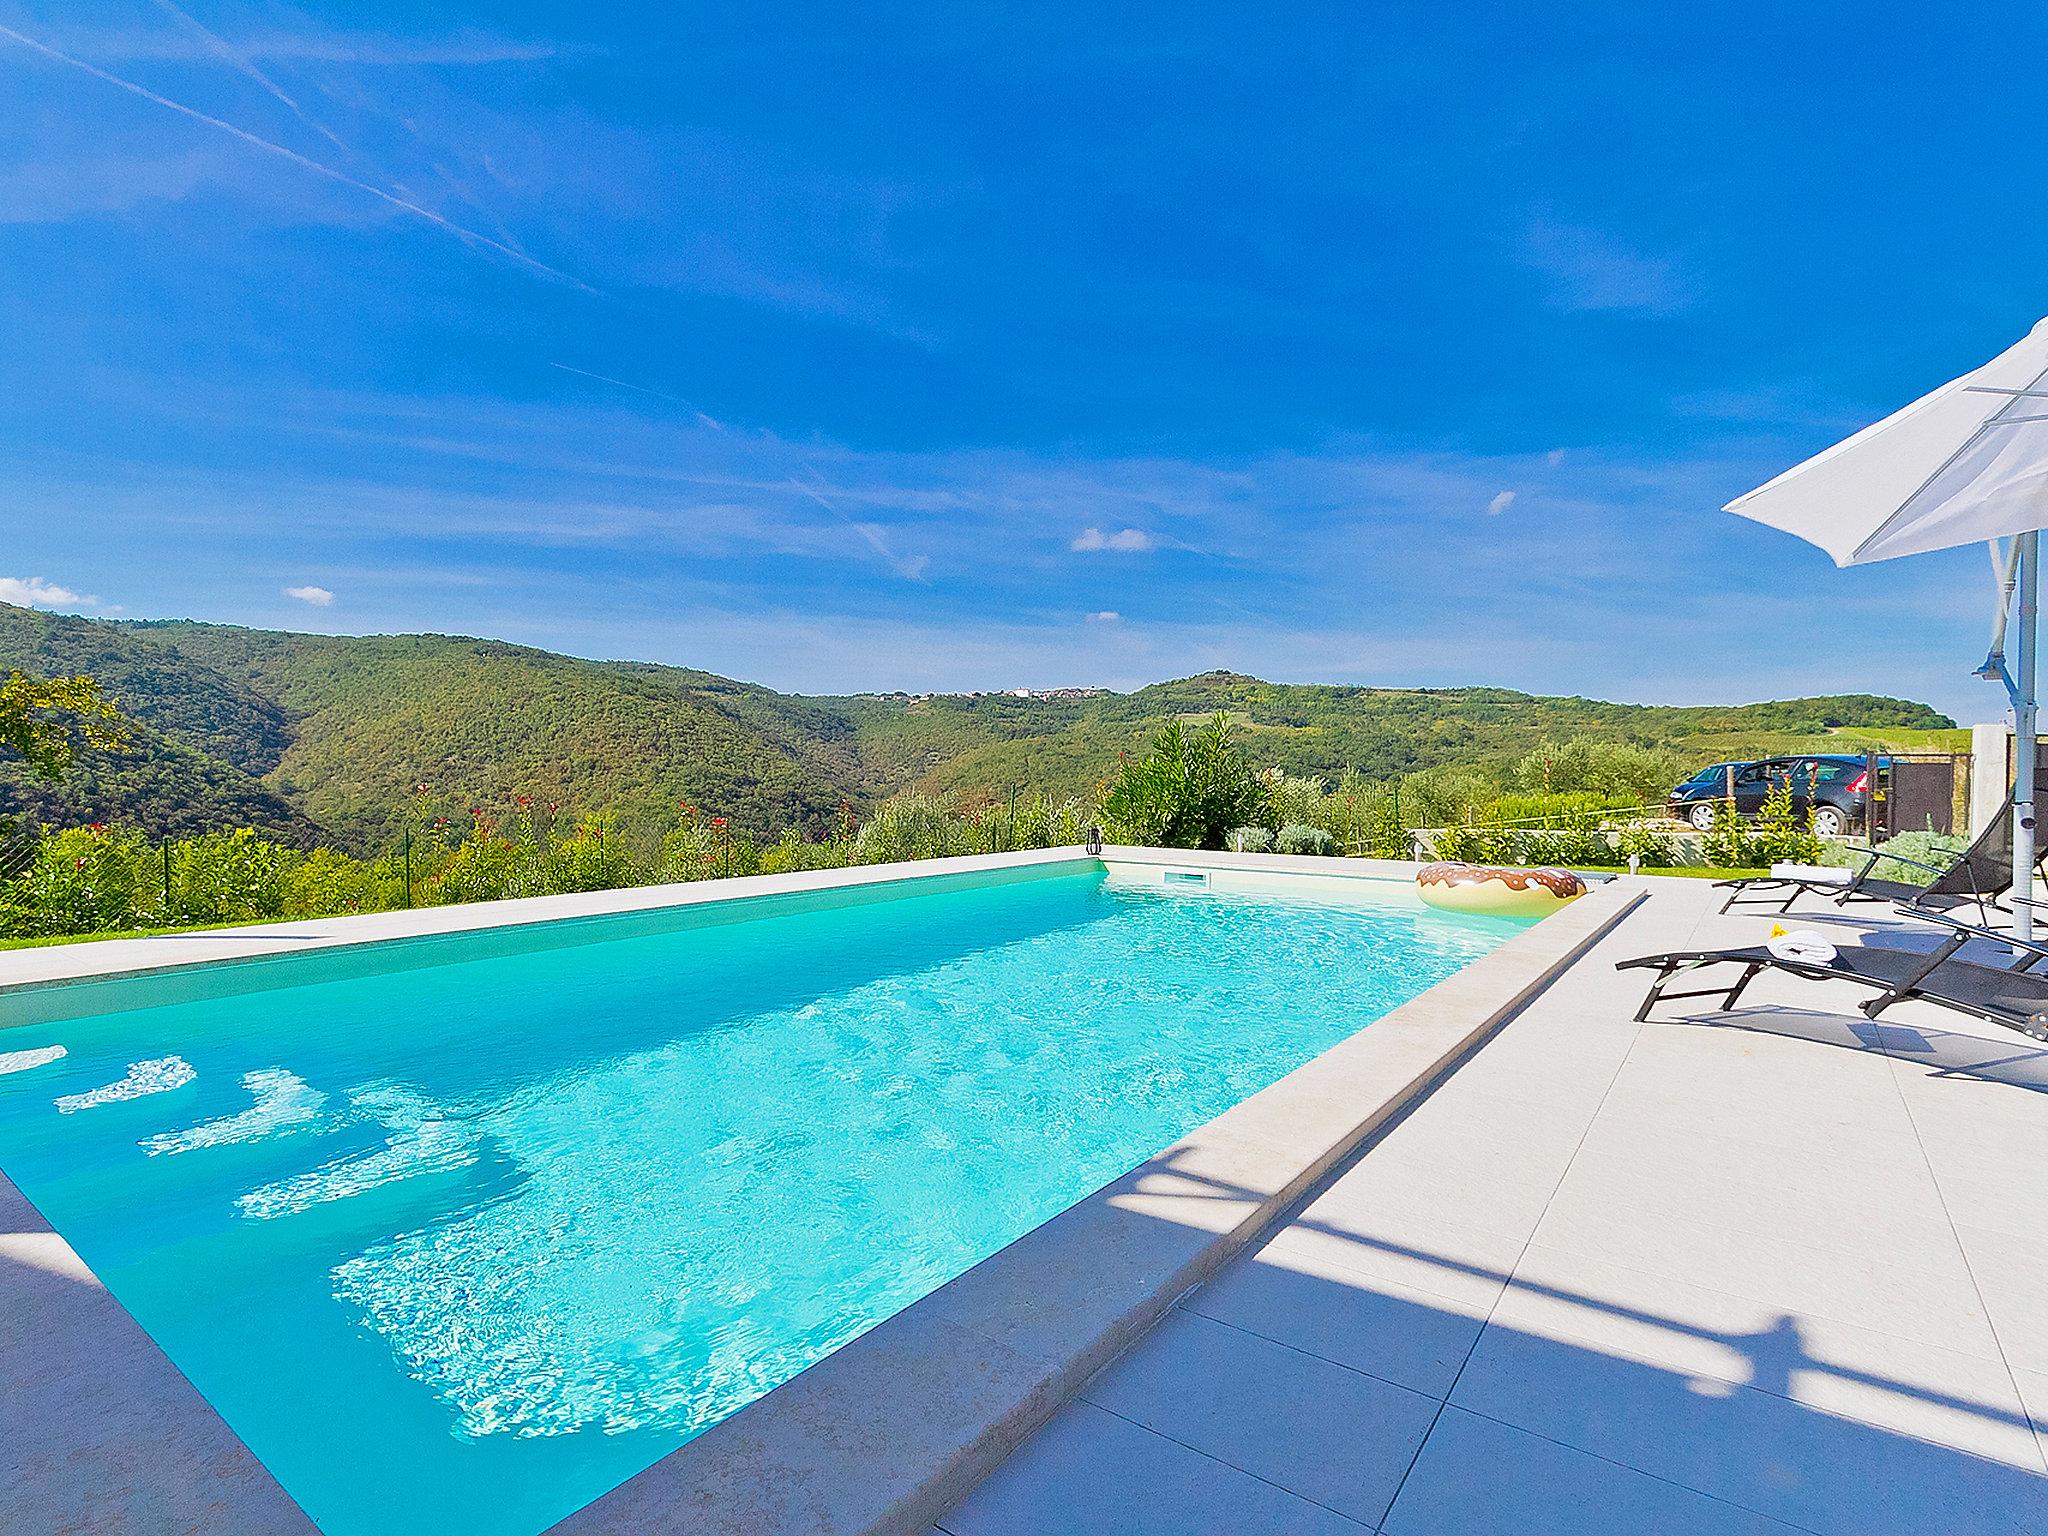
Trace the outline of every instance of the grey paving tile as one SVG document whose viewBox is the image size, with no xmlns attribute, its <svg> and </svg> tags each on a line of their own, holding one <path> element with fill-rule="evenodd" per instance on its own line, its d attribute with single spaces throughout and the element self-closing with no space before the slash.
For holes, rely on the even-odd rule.
<svg viewBox="0 0 2048 1536">
<path fill-rule="evenodd" d="M 2032 1471 L 2045 1470 L 2028 1419 L 2004 1360 L 1969 1355 L 1708 1289 L 1668 1276 L 1643 1273 L 1532 1245 L 1491 1316 L 1492 1324 L 1536 1337 L 1570 1342 L 1684 1376 L 1767 1390 L 1808 1406 Z"/>
<path fill-rule="evenodd" d="M 1451 1406 L 1445 1411 L 1382 1528 L 1387 1536 L 1780 1536 L 1794 1528 L 1637 1471 Z"/>
<path fill-rule="evenodd" d="M 1522 1239 L 1533 1230 L 1563 1173 L 1565 1162 L 1538 1168 L 1517 1165 L 1497 1147 L 1468 1147 L 1438 1157 L 1377 1147 L 1305 1209 L 1309 1219 L 1339 1225 L 1385 1219 L 1404 1222 L 1449 1216 L 1462 1225 Z M 1482 1133 L 1490 1143 L 1502 1140 L 1502 1128 L 1495 1126 Z"/>
<path fill-rule="evenodd" d="M 1716 1162 L 1662 1160 L 1619 1150 L 1577 1157 L 1547 1209 L 1560 1219 L 1628 1219 L 1631 1213 L 1678 1211 L 1692 1221 L 1733 1232 L 1858 1253 L 1871 1249 L 1873 1233 L 1883 1233 L 1882 1248 L 1896 1262 L 1963 1281 L 1968 1274 L 1945 1207 L 1931 1177 L 1880 1185 L 1869 1178 L 1823 1178 L 1820 1168 L 1784 1169 L 1773 1160 L 1734 1150 Z"/>
<path fill-rule="evenodd" d="M 1169 1438 L 1369 1526 L 1378 1524 L 1441 1406 L 1438 1400 L 1354 1371 L 1198 1314 L 1174 1312 L 1124 1359 L 1086 1388 L 1085 1399 Z"/>
<path fill-rule="evenodd" d="M 1369 1528 L 1087 1403 L 1079 1401 L 1064 1410 L 938 1523 L 949 1536 L 1362 1536 Z"/>
<path fill-rule="evenodd" d="M 1933 1144 L 1926 1149 L 1945 1208 L 1954 1223 L 2022 1238 L 2048 1233 L 2048 1183 L 2032 1175 L 2031 1167 L 2043 1147 L 2048 1147 L 2048 1116 L 2033 1135 L 2033 1147 L 2024 1158 L 1973 1146 Z"/>
<path fill-rule="evenodd" d="M 1950 1536 L 1985 1536 L 2048 1528 L 2048 1477 L 1825 1413 L 1769 1393 L 1686 1376 L 1496 1325 L 1485 1331 L 1452 1396 L 1454 1404 L 1716 1498 L 1828 1536 L 1868 1536 L 1874 1532 L 1942 1531 Z"/>
<path fill-rule="evenodd" d="M 2044 1292 L 2048 1292 L 2048 1273 L 2042 1266 L 2044 1239 L 1973 1227 L 1959 1227 L 1958 1233 L 1966 1245 L 1977 1286 L 2006 1359 L 2016 1368 L 2048 1373 L 2048 1302 L 2044 1302 Z"/>
<path fill-rule="evenodd" d="M 1273 1249 L 1236 1264 L 1182 1303 L 1185 1309 L 1413 1390 L 1442 1398 L 1479 1334 L 1487 1304 L 1454 1299 L 1344 1269 L 1313 1254 Z"/>
<path fill-rule="evenodd" d="M 1579 1155 L 1631 1157 L 1661 1163 L 1688 1163 L 1701 1168 L 1720 1168 L 1732 1162 L 1755 1169 L 1760 1177 L 1770 1170 L 1884 1186 L 1897 1184 L 1932 1189 L 1934 1178 L 1919 1138 L 1903 1126 L 1899 1134 L 1879 1137 L 1845 1134 L 1846 1127 L 1828 1122 L 1816 1112 L 1799 1116 L 1761 1116 L 1741 1100 L 1707 1100 L 1696 1094 L 1681 1097 L 1611 1094 L 1588 1129 Z"/>
<path fill-rule="evenodd" d="M 2013 1379 L 2033 1425 L 2044 1456 L 2044 1461 L 2048 1461 L 2048 1372 L 2040 1372 L 2014 1367 L 2012 1371 Z"/>
<path fill-rule="evenodd" d="M 1967 1353 L 1996 1359 L 1999 1347 L 1970 1275 L 1915 1269 L 1892 1258 L 1881 1233 L 1862 1251 L 1815 1246 L 1757 1233 L 1746 1234 L 1691 1220 L 1676 1210 L 1651 1208 L 1607 1210 L 1554 1203 L 1537 1230 L 1534 1241 L 1549 1248 L 1673 1278 L 1777 1306 L 1785 1312 L 1817 1315 Z"/>
</svg>

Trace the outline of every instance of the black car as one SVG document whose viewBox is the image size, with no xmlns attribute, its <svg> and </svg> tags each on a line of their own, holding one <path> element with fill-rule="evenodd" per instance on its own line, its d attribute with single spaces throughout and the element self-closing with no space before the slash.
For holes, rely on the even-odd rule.
<svg viewBox="0 0 2048 1536">
<path fill-rule="evenodd" d="M 1804 813 L 1813 831 L 1830 836 L 1846 833 L 1862 824 L 1869 786 L 1866 758 L 1842 755 L 1811 754 L 1711 765 L 1671 791 L 1667 800 L 1667 813 L 1703 831 L 1712 828 L 1716 803 L 1728 797 L 1730 769 L 1733 773 L 1735 810 L 1744 818 L 1757 816 L 1767 795 L 1781 784 L 1789 784 L 1795 813 Z"/>
</svg>

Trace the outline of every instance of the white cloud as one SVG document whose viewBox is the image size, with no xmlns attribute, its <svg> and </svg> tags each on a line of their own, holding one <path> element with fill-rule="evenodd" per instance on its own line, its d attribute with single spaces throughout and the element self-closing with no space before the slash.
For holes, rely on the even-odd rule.
<svg viewBox="0 0 2048 1536">
<path fill-rule="evenodd" d="M 1638 251 L 1600 230 L 1556 223 L 1540 218 L 1532 222 L 1524 236 L 1521 253 L 1525 263 L 1550 279 L 1548 299 L 1552 307 L 1566 311 L 1636 311 L 1666 315 L 1688 308 L 1696 297 L 1692 284 L 1675 258 Z"/>
<path fill-rule="evenodd" d="M 473 30 L 417 36 L 361 31 L 327 31 L 307 28 L 243 34 L 225 42 L 241 58 L 303 63 L 379 66 L 449 65 L 469 67 L 541 61 L 581 50 L 542 40 L 512 39 Z M 67 29 L 62 38 L 65 48 L 97 59 L 155 63 L 216 63 L 222 52 L 198 29 Z"/>
<path fill-rule="evenodd" d="M 325 608 L 331 606 L 335 600 L 335 594 L 330 590 L 314 585 L 289 586 L 282 589 L 283 595 L 313 606 Z"/>
<path fill-rule="evenodd" d="M 1566 450 L 1562 448 L 1556 448 L 1548 452 L 1545 456 L 1545 463 L 1553 468 L 1562 464 L 1566 456 Z"/>
<path fill-rule="evenodd" d="M 1074 539 L 1070 547 L 1076 551 L 1147 552 L 1157 547 L 1157 539 L 1140 529 L 1128 528 L 1106 534 L 1099 528 L 1089 527 Z"/>
<path fill-rule="evenodd" d="M 1088 623 L 1095 624 L 1114 624 L 1120 622 L 1121 616 L 1117 611 L 1109 610 L 1104 610 L 1090 613 L 1086 617 Z"/>
<path fill-rule="evenodd" d="M 1498 515 L 1506 511 L 1516 500 L 1517 492 L 1513 490 L 1503 490 L 1492 497 L 1487 506 L 1488 515 Z"/>
<path fill-rule="evenodd" d="M 40 575 L 25 578 L 0 577 L 0 601 L 18 606 L 57 609 L 92 608 L 101 606 L 98 599 L 49 582 Z"/>
</svg>

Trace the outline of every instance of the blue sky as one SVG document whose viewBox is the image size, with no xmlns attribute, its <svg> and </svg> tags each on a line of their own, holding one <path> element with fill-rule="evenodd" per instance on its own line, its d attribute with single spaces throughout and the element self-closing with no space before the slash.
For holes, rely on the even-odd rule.
<svg viewBox="0 0 2048 1536">
<path fill-rule="evenodd" d="M 2048 13 L 1997 3 L 1940 14 L 1863 6 L 1229 7 L 774 7 L 254 4 L 239 0 L 0 0 L 0 593 L 76 610 L 330 630 L 478 632 L 590 655 L 665 659 L 806 691 L 1143 682 L 1223 665 L 1289 681 L 1466 684 L 1686 703 L 1862 688 L 1922 696 L 1963 719 L 1996 717 L 1999 693 L 1967 675 L 1983 650 L 1990 566 L 1977 550 L 1837 573 L 1817 550 L 1715 511 L 1726 499 L 2012 342 L 2048 308 L 2040 256 L 2048 177 L 2035 122 Z"/>
</svg>

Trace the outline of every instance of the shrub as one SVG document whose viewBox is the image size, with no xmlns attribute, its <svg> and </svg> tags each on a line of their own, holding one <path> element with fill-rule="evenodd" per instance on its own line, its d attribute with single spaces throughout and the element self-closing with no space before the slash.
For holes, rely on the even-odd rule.
<svg viewBox="0 0 2048 1536">
<path fill-rule="evenodd" d="M 1291 825 L 1320 825 L 1327 793 L 1326 781 L 1318 777 L 1291 776 L 1278 768 L 1272 768 L 1259 775 L 1265 802 L 1262 824 L 1276 829 Z"/>
<path fill-rule="evenodd" d="M 1969 847 L 1969 839 L 1928 830 L 1903 833 L 1876 846 L 1881 855 L 1894 854 L 1917 862 L 1910 864 L 1880 858 L 1873 871 L 1875 877 L 1923 886 L 1935 877 L 1915 864 L 1922 864 L 1943 870 Z M 1865 850 L 1849 844 L 1828 843 L 1820 862 L 1843 867 L 1860 868 L 1867 857 Z"/>
<path fill-rule="evenodd" d="M 1731 801 L 1724 798 L 1714 801 L 1713 825 L 1701 836 L 1701 845 L 1711 863 L 1723 867 L 1749 867 L 1750 841 Z"/>
<path fill-rule="evenodd" d="M 773 874 L 842 867 L 851 862 L 851 845 L 842 841 L 808 842 L 795 828 L 785 830 L 780 840 L 761 852 L 759 860 L 759 873 Z"/>
<path fill-rule="evenodd" d="M 683 819 L 664 839 L 656 862 L 655 879 L 668 882 L 684 882 L 702 879 L 735 877 L 763 872 L 763 855 L 749 834 L 733 830 L 725 817 L 702 819 L 692 810 L 686 810 Z M 793 829 L 786 835 L 802 845 L 802 836 Z M 622 851 L 615 832 L 610 839 L 615 852 Z"/>
<path fill-rule="evenodd" d="M 1779 862 L 1814 863 L 1821 858 L 1825 850 L 1825 841 L 1812 831 L 1795 810 L 1790 783 L 1779 783 L 1766 795 L 1750 840 L 1751 863 L 1763 865 Z"/>
<path fill-rule="evenodd" d="M 1040 791 L 1016 802 L 1014 806 L 990 808 L 992 815 L 1000 811 L 1004 819 L 1000 845 L 1007 849 L 1051 848 L 1071 846 L 1082 842 L 1088 819 L 1087 811 L 1080 802 L 1069 798 L 1056 800 Z"/>
<path fill-rule="evenodd" d="M 139 831 L 132 828 L 95 826 L 46 835 L 36 847 L 34 862 L 8 885 L 0 902 L 0 919 L 10 937 L 41 937 L 116 931 L 146 925 L 160 904 L 160 885 L 149 876 L 155 862 Z"/>
<path fill-rule="evenodd" d="M 1660 804 L 1671 785 L 1682 781 L 1692 769 L 1678 753 L 1580 735 L 1562 743 L 1544 742 L 1524 757 L 1516 767 L 1516 783 L 1525 790 L 1543 793 L 1583 793 L 1612 798 L 1629 805 Z"/>
<path fill-rule="evenodd" d="M 299 858 L 295 851 L 261 837 L 247 827 L 186 840 L 174 846 L 171 861 L 171 920 L 182 923 L 203 924 L 255 922 L 278 918 L 285 909 L 288 876 Z"/>
<path fill-rule="evenodd" d="M 1633 856 L 1643 868 L 1670 868 L 1675 862 L 1669 835 L 1640 824 L 1633 824 L 1617 830 L 1613 838 L 1617 863 L 1624 864 Z"/>
<path fill-rule="evenodd" d="M 549 893 L 594 891 L 636 885 L 643 877 L 625 842 L 618 837 L 615 819 L 608 815 L 583 817 L 569 836 L 553 843 L 546 851 L 545 887 Z M 746 857 L 751 858 L 752 844 L 746 843 Z M 733 873 L 748 872 L 735 867 Z"/>
<path fill-rule="evenodd" d="M 361 862 L 330 848 L 320 847 L 306 855 L 284 874 L 283 905 L 285 916 L 309 917 L 360 911 L 385 910 L 402 900 L 399 889 L 403 877 L 384 862 Z"/>
<path fill-rule="evenodd" d="M 1124 760 L 1102 799 L 1103 817 L 1116 840 L 1136 845 L 1193 848 L 1220 848 L 1231 829 L 1251 823 L 1263 810 L 1264 786 L 1229 738 L 1229 717 L 1221 712 L 1192 734 L 1179 719 L 1164 727 L 1155 738 L 1151 752 L 1143 760 Z"/>
<path fill-rule="evenodd" d="M 901 794 L 881 803 L 854 838 L 854 862 L 866 864 L 949 856 L 978 851 L 970 821 L 949 802 L 939 797 L 914 792 Z"/>
<path fill-rule="evenodd" d="M 1276 851 L 1283 854 L 1306 855 L 1334 855 L 1337 851 L 1335 840 L 1330 833 L 1322 828 L 1295 823 L 1283 826 L 1275 836 L 1273 844 Z"/>
<path fill-rule="evenodd" d="M 1318 825 L 1330 832 L 1344 854 L 1407 859 L 1410 851 L 1398 784 L 1368 784 L 1356 768 L 1347 771 L 1334 791 L 1325 796 L 1310 824 Z"/>
<path fill-rule="evenodd" d="M 1272 852 L 1275 840 L 1274 833 L 1264 826 L 1252 825 L 1234 829 L 1227 837 L 1225 845 L 1230 851 L 1256 853 Z"/>
<path fill-rule="evenodd" d="M 1409 827 L 1443 827 L 1479 819 L 1479 811 L 1498 797 L 1498 786 L 1474 769 L 1445 765 L 1407 775 L 1400 783 L 1401 812 Z"/>
<path fill-rule="evenodd" d="M 494 900 L 540 893 L 546 884 L 535 848 L 498 837 L 471 838 L 456 847 L 437 871 L 425 880 L 420 895 L 428 905 Z"/>
</svg>

